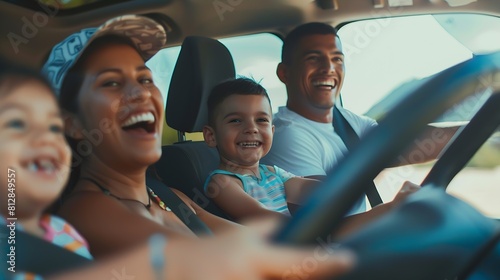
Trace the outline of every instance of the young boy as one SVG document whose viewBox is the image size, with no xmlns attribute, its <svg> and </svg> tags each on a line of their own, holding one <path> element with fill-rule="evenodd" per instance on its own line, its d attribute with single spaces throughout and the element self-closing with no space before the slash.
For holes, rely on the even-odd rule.
<svg viewBox="0 0 500 280">
<path fill-rule="evenodd" d="M 270 100 L 266 91 L 261 85 L 248 78 L 239 78 L 224 82 L 214 87 L 208 100 L 208 111 L 209 123 L 204 128 L 203 133 L 206 143 L 212 147 L 217 147 L 220 157 L 219 169 L 213 171 L 207 179 L 204 189 L 213 199 L 217 205 L 236 220 L 262 215 L 290 216 L 288 205 L 292 209 L 302 201 L 313 188 L 317 181 L 296 176 L 283 170 L 276 166 L 267 166 L 259 163 L 260 159 L 268 153 L 272 144 L 274 130 Z"/>
</svg>

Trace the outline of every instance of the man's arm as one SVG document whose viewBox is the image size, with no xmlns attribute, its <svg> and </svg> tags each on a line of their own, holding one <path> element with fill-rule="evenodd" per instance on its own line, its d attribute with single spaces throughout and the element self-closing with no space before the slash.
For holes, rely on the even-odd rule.
<svg viewBox="0 0 500 280">
<path fill-rule="evenodd" d="M 392 209 L 402 201 L 409 195 L 419 190 L 420 186 L 406 180 L 392 201 L 377 206 L 366 212 L 345 217 L 343 224 L 339 231 L 335 234 L 337 238 L 342 238 L 355 231 L 386 213 Z M 289 202 L 289 207 L 292 214 L 301 207 L 304 198 L 317 187 L 317 181 L 313 180 L 309 180 L 302 178 L 293 178 L 286 182 L 285 185 L 287 196 L 287 202 Z M 302 200 L 298 197 L 296 201 L 294 198 L 289 199 L 288 195 L 292 193 L 293 192 L 297 195 L 303 195 Z M 290 181 L 292 181 L 290 186 L 286 184 Z M 295 179 L 295 181 L 291 180 Z"/>
<path fill-rule="evenodd" d="M 315 190 L 319 182 L 319 180 L 312 179 L 303 177 L 295 177 L 288 180 L 284 183 L 287 204 L 289 211 L 293 216 L 298 209 L 300 208 L 304 200 L 308 197 L 311 192 Z M 323 176 L 317 176 L 320 177 L 325 177 Z"/>
<path fill-rule="evenodd" d="M 339 238 L 345 237 L 359 229 L 368 223 L 373 221 L 379 217 L 386 213 L 392 209 L 401 202 L 409 195 L 419 190 L 420 186 L 415 184 L 408 181 L 405 181 L 393 200 L 390 202 L 379 205 L 366 212 L 346 217 L 342 226 L 336 234 L 336 237 Z"/>
<path fill-rule="evenodd" d="M 426 129 L 418 138 L 414 140 L 412 145 L 399 156 L 389 167 L 393 167 L 412 164 L 423 163 L 437 159 L 444 148 L 456 133 L 462 126 L 438 127 L 429 124 Z"/>
<path fill-rule="evenodd" d="M 303 203 L 304 199 L 308 197 L 311 192 L 315 190 L 319 182 L 320 181 L 307 178 L 295 177 L 288 180 L 284 183 L 285 189 L 286 199 L 288 203 L 299 205 Z"/>
</svg>

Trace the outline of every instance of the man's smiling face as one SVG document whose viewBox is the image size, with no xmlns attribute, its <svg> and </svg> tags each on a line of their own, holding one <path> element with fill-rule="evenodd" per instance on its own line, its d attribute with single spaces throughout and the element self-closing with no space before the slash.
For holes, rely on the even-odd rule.
<svg viewBox="0 0 500 280">
<path fill-rule="evenodd" d="M 303 37 L 295 48 L 290 61 L 284 64 L 285 72 L 285 82 L 288 92 L 288 105 L 293 110 L 303 114 L 302 111 L 314 111 L 329 110 L 333 107 L 335 99 L 340 92 L 344 76 L 344 56 L 342 52 L 342 47 L 339 38 L 332 34 L 320 35 L 322 34 L 316 34 Z"/>
</svg>

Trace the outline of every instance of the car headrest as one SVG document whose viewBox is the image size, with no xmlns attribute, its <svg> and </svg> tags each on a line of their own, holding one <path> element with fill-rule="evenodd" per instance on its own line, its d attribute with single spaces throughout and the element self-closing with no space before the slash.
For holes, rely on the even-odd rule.
<svg viewBox="0 0 500 280">
<path fill-rule="evenodd" d="M 234 62 L 230 53 L 226 47 L 217 40 L 204 37 L 190 36 L 185 38 L 173 72 L 172 78 L 169 89 L 166 108 L 166 121 L 169 126 L 181 132 L 201 132 L 203 127 L 207 122 L 207 112 L 206 103 L 211 90 L 214 86 L 222 81 L 235 77 L 235 71 Z"/>
</svg>

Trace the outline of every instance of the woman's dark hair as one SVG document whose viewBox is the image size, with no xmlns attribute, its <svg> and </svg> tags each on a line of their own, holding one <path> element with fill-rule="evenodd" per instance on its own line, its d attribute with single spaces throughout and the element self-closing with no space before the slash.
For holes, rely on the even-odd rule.
<svg viewBox="0 0 500 280">
<path fill-rule="evenodd" d="M 232 79 L 224 81 L 215 86 L 212 90 L 207 101 L 208 117 L 208 121 L 209 125 L 213 127 L 215 123 L 215 121 L 217 106 L 221 104 L 227 97 L 234 95 L 258 95 L 265 96 L 271 105 L 271 101 L 265 88 L 257 82 L 252 79 L 244 77 L 239 77 L 241 78 Z"/>
</svg>

